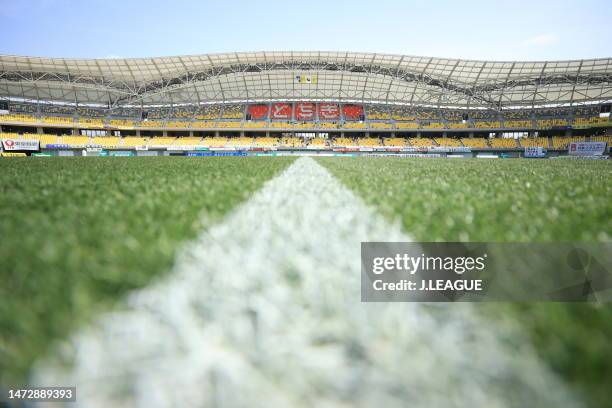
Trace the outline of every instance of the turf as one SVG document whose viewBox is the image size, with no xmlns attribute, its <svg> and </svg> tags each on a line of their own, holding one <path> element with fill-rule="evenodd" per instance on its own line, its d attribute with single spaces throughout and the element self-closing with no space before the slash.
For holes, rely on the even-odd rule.
<svg viewBox="0 0 612 408">
<path fill-rule="evenodd" d="M 391 219 L 399 220 L 407 232 L 419 241 L 470 241 L 501 242 L 610 241 L 612 237 L 612 166 L 609 162 L 556 160 L 465 160 L 377 158 L 335 159 L 320 158 L 320 162 L 371 205 Z M 521 323 L 544 360 L 581 394 L 594 407 L 612 407 L 608 388 L 612 380 L 612 305 L 550 303 L 546 304 L 479 304 L 480 311 L 496 318 L 511 318 Z"/>
<path fill-rule="evenodd" d="M 609 241 L 612 237 L 612 165 L 606 161 L 535 160 L 444 159 L 359 158 L 345 160 L 319 159 L 320 163 L 326 166 L 340 179 L 388 217 L 400 220 L 407 231 L 419 240 L 442 241 L 498 241 L 502 242 L 563 241 Z"/>
<path fill-rule="evenodd" d="M 43 354 L 54 340 L 65 336 L 75 327 L 118 301 L 126 291 L 143 286 L 171 267 L 176 248 L 182 242 L 194 236 L 202 227 L 202 219 L 207 223 L 217 220 L 291 163 L 293 159 L 229 158 L 71 158 L 7 159 L 0 160 L 0 343 L 0 384 L 19 384 L 25 381 L 28 370 L 35 358 Z"/>
</svg>

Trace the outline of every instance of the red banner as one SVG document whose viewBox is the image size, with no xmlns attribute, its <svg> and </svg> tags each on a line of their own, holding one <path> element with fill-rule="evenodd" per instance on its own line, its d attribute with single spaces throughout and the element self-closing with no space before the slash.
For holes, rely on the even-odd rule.
<svg viewBox="0 0 612 408">
<path fill-rule="evenodd" d="M 265 119 L 268 115 L 268 105 L 261 104 L 257 105 L 249 105 L 247 113 L 251 115 L 251 119 L 256 120 L 260 120 Z"/>
<path fill-rule="evenodd" d="M 316 107 L 314 103 L 297 103 L 295 110 L 295 119 L 300 120 L 310 121 L 315 119 Z"/>
<path fill-rule="evenodd" d="M 347 120 L 359 120 L 362 115 L 363 115 L 364 111 L 362 106 L 360 105 L 346 104 L 348 105 L 343 105 L 343 110 L 344 118 Z"/>
<path fill-rule="evenodd" d="M 276 103 L 272 105 L 271 118 L 274 119 L 284 119 L 288 120 L 291 119 L 292 113 L 292 104 L 288 103 Z"/>
<path fill-rule="evenodd" d="M 339 111 L 338 104 L 332 103 L 320 103 L 318 106 L 318 115 L 320 120 L 335 120 L 339 119 Z"/>
</svg>

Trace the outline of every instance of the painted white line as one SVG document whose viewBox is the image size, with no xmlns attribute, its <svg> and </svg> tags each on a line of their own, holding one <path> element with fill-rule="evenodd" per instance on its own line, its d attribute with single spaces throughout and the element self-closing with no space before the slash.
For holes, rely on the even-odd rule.
<svg viewBox="0 0 612 408">
<path fill-rule="evenodd" d="M 538 360 L 529 345 L 510 327 L 478 318 L 471 305 L 375 304 L 360 303 L 360 241 L 405 241 L 410 239 L 399 227 L 384 220 L 312 159 L 302 157 L 233 212 L 224 222 L 212 227 L 184 250 L 168 278 L 131 295 L 125 309 L 107 315 L 71 339 L 62 352 L 74 364 L 63 367 L 56 361 L 41 362 L 35 371 L 34 384 L 76 385 L 79 407 L 294 407 L 298 406 L 473 407 L 569 407 L 580 406 L 565 388 Z"/>
</svg>

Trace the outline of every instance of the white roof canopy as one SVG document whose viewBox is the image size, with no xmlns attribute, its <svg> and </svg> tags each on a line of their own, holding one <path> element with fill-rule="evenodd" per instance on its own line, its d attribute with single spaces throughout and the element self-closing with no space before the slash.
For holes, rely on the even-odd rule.
<svg viewBox="0 0 612 408">
<path fill-rule="evenodd" d="M 246 52 L 188 56 L 124 59 L 77 59 L 0 56 L 0 98 L 113 106 L 174 105 L 255 101 L 326 100 L 372 103 L 391 103 L 441 107 L 465 107 L 502 109 L 506 107 L 588 103 L 612 100 L 612 59 L 524 62 L 481 61 L 383 54 L 340 52 Z M 298 76 L 309 80 L 300 81 Z"/>
</svg>

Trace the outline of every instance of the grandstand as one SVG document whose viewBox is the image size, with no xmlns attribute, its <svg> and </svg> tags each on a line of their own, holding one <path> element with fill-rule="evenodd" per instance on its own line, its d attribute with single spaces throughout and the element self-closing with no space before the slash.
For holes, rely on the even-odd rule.
<svg viewBox="0 0 612 408">
<path fill-rule="evenodd" d="M 612 97 L 612 59 L 594 59 L 575 61 L 513 62 L 479 61 L 395 55 L 336 52 L 250 52 L 179 57 L 85 60 L 8 56 L 0 56 L 0 100 L 8 113 L 0 116 L 1 137 L 27 138 L 37 134 L 44 148 L 66 148 L 101 147 L 107 149 L 155 149 L 210 147 L 242 149 L 327 149 L 343 147 L 383 150 L 387 147 L 428 149 L 515 150 L 537 146 L 562 151 L 573 140 L 609 140 L 611 125 L 609 114 Z M 303 134 L 325 137 L 312 139 Z"/>
</svg>

